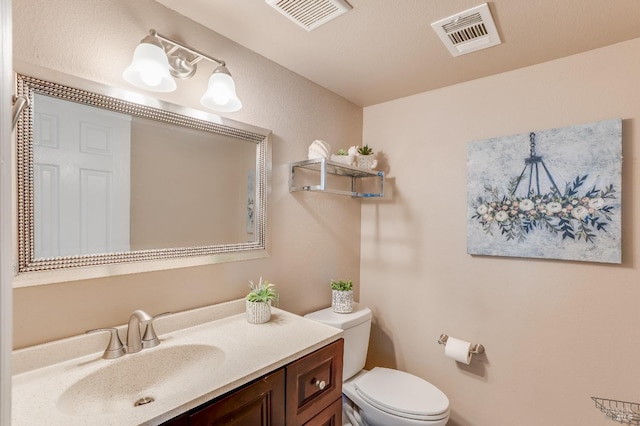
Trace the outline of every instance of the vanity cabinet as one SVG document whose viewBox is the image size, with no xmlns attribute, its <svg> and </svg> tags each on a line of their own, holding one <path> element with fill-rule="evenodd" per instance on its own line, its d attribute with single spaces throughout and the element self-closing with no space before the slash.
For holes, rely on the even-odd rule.
<svg viewBox="0 0 640 426">
<path fill-rule="evenodd" d="M 341 396 L 342 391 L 343 345 L 344 340 L 340 339 L 242 387 L 164 423 L 163 426 L 202 426 L 219 425 L 252 426 L 266 425 L 279 426 L 340 426 L 342 422 Z"/>
</svg>

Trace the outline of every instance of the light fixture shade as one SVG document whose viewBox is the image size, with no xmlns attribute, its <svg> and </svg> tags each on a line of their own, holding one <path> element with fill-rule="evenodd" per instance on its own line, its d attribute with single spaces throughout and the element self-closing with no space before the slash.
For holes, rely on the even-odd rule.
<svg viewBox="0 0 640 426">
<path fill-rule="evenodd" d="M 170 74 L 168 59 L 166 54 L 159 41 L 154 36 L 146 36 L 136 48 L 133 57 L 132 63 L 127 67 L 123 73 L 123 78 L 128 82 L 142 89 L 160 92 L 170 92 L 176 89 L 176 82 Z"/>
<path fill-rule="evenodd" d="M 242 109 L 242 104 L 237 96 L 235 88 L 235 83 L 228 70 L 224 65 L 219 65 L 214 71 L 208 82 L 208 89 L 202 97 L 200 102 L 204 106 L 213 110 L 224 112 L 233 112 Z"/>
</svg>

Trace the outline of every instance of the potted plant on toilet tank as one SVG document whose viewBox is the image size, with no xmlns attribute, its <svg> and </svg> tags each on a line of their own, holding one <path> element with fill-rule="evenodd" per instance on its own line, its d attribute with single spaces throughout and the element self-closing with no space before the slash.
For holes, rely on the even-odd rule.
<svg viewBox="0 0 640 426">
<path fill-rule="evenodd" d="M 332 290 L 332 310 L 337 313 L 350 313 L 353 309 L 353 286 L 351 280 L 332 280 L 330 281 Z"/>
<path fill-rule="evenodd" d="M 246 317 L 248 322 L 254 324 L 260 324 L 268 322 L 271 316 L 271 306 L 277 304 L 278 298 L 278 294 L 273 283 L 268 282 L 267 280 L 263 281 L 261 276 L 259 282 L 256 286 L 253 281 L 249 281 L 250 292 L 246 297 Z"/>
</svg>

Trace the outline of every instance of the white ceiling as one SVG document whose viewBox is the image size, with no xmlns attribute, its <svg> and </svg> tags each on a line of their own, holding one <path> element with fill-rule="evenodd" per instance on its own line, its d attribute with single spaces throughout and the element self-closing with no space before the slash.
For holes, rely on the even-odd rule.
<svg viewBox="0 0 640 426">
<path fill-rule="evenodd" d="M 431 27 L 431 23 L 482 4 L 484 0 L 347 0 L 354 7 L 351 11 L 310 32 L 301 28 L 261 0 L 156 0 L 162 4 L 363 107 L 547 61 L 640 37 L 640 0 L 499 0 L 488 2 L 502 41 L 501 45 L 453 58 Z"/>
</svg>

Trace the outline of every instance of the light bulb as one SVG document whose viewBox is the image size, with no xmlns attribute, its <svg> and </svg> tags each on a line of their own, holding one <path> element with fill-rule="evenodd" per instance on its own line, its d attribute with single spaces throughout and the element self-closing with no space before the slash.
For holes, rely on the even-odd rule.
<svg viewBox="0 0 640 426">
<path fill-rule="evenodd" d="M 206 107 L 214 110 L 226 112 L 233 112 L 241 109 L 242 105 L 235 92 L 235 83 L 225 66 L 219 66 L 210 77 L 207 90 L 201 99 L 201 104 Z"/>
<path fill-rule="evenodd" d="M 177 86 L 169 71 L 169 65 L 167 57 L 159 41 L 154 36 L 147 36 L 136 48 L 133 57 L 132 63 L 127 67 L 123 73 L 123 78 L 130 83 L 143 89 L 161 92 L 169 92 L 175 90 Z"/>
<path fill-rule="evenodd" d="M 151 63 L 148 63 L 143 65 L 139 72 L 141 80 L 147 85 L 153 87 L 159 86 L 162 80 L 161 68 L 159 71 L 158 67 Z"/>
</svg>

